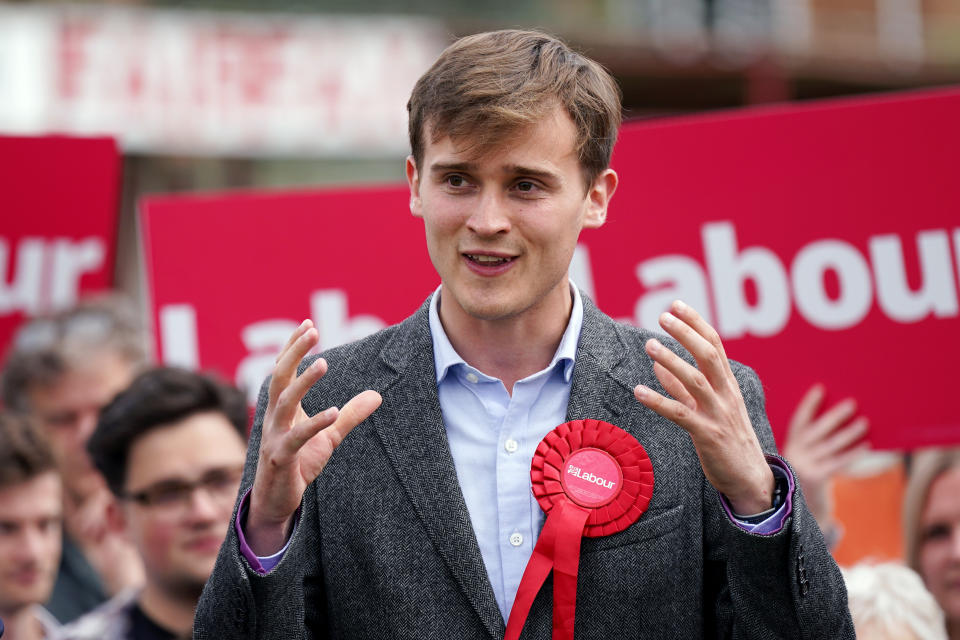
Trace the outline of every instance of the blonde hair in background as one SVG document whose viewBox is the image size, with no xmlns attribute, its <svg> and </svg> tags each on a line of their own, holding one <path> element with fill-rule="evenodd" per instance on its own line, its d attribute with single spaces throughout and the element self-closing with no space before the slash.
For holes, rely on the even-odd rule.
<svg viewBox="0 0 960 640">
<path fill-rule="evenodd" d="M 932 594 L 926 589 L 920 576 L 908 567 L 894 563 L 873 564 L 863 563 L 847 569 L 841 569 L 846 583 L 849 606 L 858 637 L 867 629 L 884 634 L 889 638 L 903 638 L 902 634 L 908 630 L 919 640 L 947 640 L 944 615 Z"/>
<path fill-rule="evenodd" d="M 906 565 L 919 572 L 919 552 L 921 541 L 920 519 L 932 484 L 942 473 L 954 467 L 960 467 L 960 447 L 949 449 L 931 449 L 923 450 L 915 454 L 911 462 L 903 503 L 903 515 L 902 519 L 904 538 Z"/>
</svg>

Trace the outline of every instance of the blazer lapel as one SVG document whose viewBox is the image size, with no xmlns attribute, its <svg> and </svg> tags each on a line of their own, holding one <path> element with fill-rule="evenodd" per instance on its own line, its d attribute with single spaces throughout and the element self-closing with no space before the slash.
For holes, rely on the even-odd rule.
<svg viewBox="0 0 960 640">
<path fill-rule="evenodd" d="M 384 390 L 384 403 L 376 414 L 376 429 L 398 478 L 424 525 L 431 540 L 490 635 L 495 638 L 503 636 L 505 626 L 494 595 L 458 481 L 443 422 L 438 397 L 428 315 L 429 299 L 413 317 L 404 322 L 383 351 L 382 358 L 398 374 L 393 383 Z"/>
<path fill-rule="evenodd" d="M 578 344 L 576 360 L 567 410 L 567 420 L 588 419 L 597 419 L 616 424 L 621 412 L 624 387 L 631 389 L 630 382 L 618 379 L 615 374 L 616 368 L 623 358 L 627 348 L 617 332 L 615 323 L 598 310 L 586 295 L 582 295 L 584 310 L 583 324 Z"/>
<path fill-rule="evenodd" d="M 652 362 L 642 349 L 628 347 L 628 341 L 621 335 L 622 327 L 596 308 L 592 302 L 584 296 L 584 320 L 579 343 L 567 413 L 567 420 L 594 418 L 619 426 L 634 435 L 656 462 L 657 458 L 665 459 L 666 454 L 661 450 L 665 443 L 674 443 L 674 437 L 683 430 L 659 417 L 656 413 L 640 404 L 633 396 L 633 389 L 639 382 L 658 390 L 663 390 L 653 372 Z"/>
</svg>

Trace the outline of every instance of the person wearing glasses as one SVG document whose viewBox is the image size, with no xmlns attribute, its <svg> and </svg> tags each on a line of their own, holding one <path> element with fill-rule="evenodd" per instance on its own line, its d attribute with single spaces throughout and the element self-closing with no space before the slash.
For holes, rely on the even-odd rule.
<svg viewBox="0 0 960 640">
<path fill-rule="evenodd" d="M 186 637 L 190 632 L 197 602 L 222 543 L 240 483 L 246 450 L 248 412 L 244 394 L 207 376 L 173 368 L 159 368 L 141 374 L 102 411 L 97 427 L 86 445 L 91 457 L 118 501 L 108 512 L 109 527 L 123 532 L 132 541 L 144 562 L 146 581 L 142 589 L 125 591 L 63 629 L 66 640 L 136 640 Z"/>
<path fill-rule="evenodd" d="M 105 515 L 112 496 L 86 453 L 85 444 L 96 424 L 99 411 L 147 365 L 146 334 L 134 308 L 124 299 L 112 295 L 82 301 L 75 307 L 29 321 L 15 335 L 5 361 L 0 389 L 4 407 L 33 420 L 51 445 L 63 483 L 63 551 L 54 589 L 46 608 L 62 623 L 70 622 L 126 588 L 143 583 L 143 568 L 135 549 L 124 538 L 104 529 Z"/>
</svg>

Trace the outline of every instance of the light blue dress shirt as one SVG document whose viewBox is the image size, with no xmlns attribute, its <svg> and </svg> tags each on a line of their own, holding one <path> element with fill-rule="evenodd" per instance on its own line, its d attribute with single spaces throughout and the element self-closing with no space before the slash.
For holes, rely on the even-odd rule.
<svg viewBox="0 0 960 640">
<path fill-rule="evenodd" d="M 582 326 L 583 308 L 579 290 L 571 285 L 573 300 L 571 316 L 556 353 L 546 368 L 517 382 L 511 395 L 499 379 L 488 376 L 465 362 L 452 346 L 442 327 L 438 312 L 441 289 L 434 295 L 429 310 L 429 320 L 434 349 L 439 401 L 457 475 L 495 597 L 505 621 L 545 517 L 531 492 L 530 467 L 536 447 L 553 428 L 565 422 L 577 344 Z"/>
</svg>

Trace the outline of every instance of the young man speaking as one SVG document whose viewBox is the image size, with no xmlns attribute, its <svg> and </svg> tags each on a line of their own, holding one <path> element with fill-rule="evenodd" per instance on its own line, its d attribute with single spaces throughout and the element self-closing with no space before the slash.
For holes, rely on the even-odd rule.
<svg viewBox="0 0 960 640">
<path fill-rule="evenodd" d="M 308 320 L 291 336 L 268 383 L 264 384 L 249 450 L 239 511 L 206 589 L 195 622 L 195 638 L 521 638 L 573 637 L 573 610 L 554 610 L 562 589 L 574 604 L 576 638 L 853 638 L 840 576 L 786 466 L 775 453 L 761 388 L 752 370 L 727 360 L 716 332 L 693 309 L 676 302 L 660 319 L 670 338 L 614 323 L 578 292 L 566 276 L 580 230 L 603 225 L 618 176 L 608 166 L 620 119 L 619 90 L 602 67 L 540 32 L 502 31 L 459 39 L 417 83 L 409 102 L 412 153 L 406 166 L 412 213 L 424 221 L 427 249 L 443 284 L 407 321 L 318 358 L 303 358 L 318 341 L 317 332 Z M 632 482 L 631 490 L 647 492 L 630 521 L 582 538 L 559 533 L 547 520 L 531 485 L 531 465 L 543 460 L 538 444 L 561 423 L 615 425 L 610 431 L 641 443 L 646 469 L 653 469 L 645 489 Z M 565 506 L 554 510 L 568 515 L 588 513 L 579 496 L 600 494 L 623 483 L 605 478 L 599 494 L 574 486 L 601 476 L 577 471 L 577 481 L 564 478 Z M 529 562 L 532 575 L 547 554 L 559 567 L 542 588 L 523 574 Z M 622 475 L 629 471 L 611 456 L 604 467 Z M 523 601 L 523 615 L 511 616 L 514 603 Z"/>
</svg>

